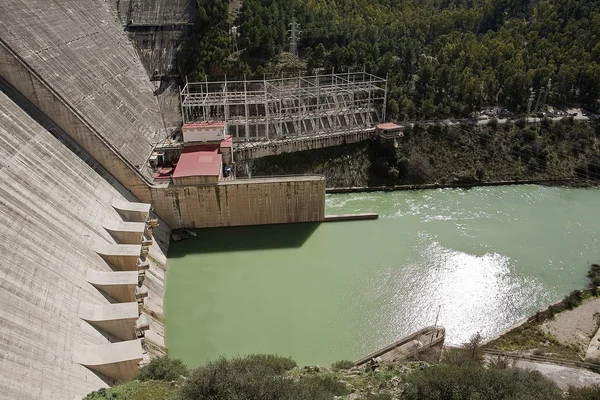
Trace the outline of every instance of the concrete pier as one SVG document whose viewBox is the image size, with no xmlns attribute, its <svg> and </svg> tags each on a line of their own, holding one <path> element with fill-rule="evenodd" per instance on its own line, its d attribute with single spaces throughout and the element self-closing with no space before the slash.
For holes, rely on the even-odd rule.
<svg viewBox="0 0 600 400">
<path fill-rule="evenodd" d="M 151 206 L 150 204 L 138 203 L 125 201 L 120 199 L 114 199 L 111 204 L 114 209 L 119 213 L 124 221 L 133 222 L 138 222 L 145 223 L 148 219 Z"/>
<path fill-rule="evenodd" d="M 361 213 L 359 214 L 351 214 L 329 215 L 325 216 L 324 222 L 347 221 L 364 220 L 373 220 L 378 219 L 379 214 L 375 213 Z"/>
<path fill-rule="evenodd" d="M 138 364 L 143 358 L 141 340 L 131 340 L 117 343 L 111 343 L 99 345 L 81 345 L 76 347 L 73 356 L 73 361 L 99 373 L 115 380 L 123 380 L 130 379 L 138 370 Z"/>
<path fill-rule="evenodd" d="M 116 240 L 119 244 L 140 244 L 143 239 L 143 237 L 146 226 L 145 222 L 128 222 L 112 220 L 103 222 L 103 226 Z"/>
<path fill-rule="evenodd" d="M 138 272 L 133 271 L 121 272 L 104 272 L 93 270 L 89 270 L 86 279 L 89 283 L 99 290 L 116 300 L 123 303 L 136 301 L 136 290 L 139 280 Z"/>
<path fill-rule="evenodd" d="M 142 247 L 141 244 L 137 245 L 125 245 L 102 243 L 94 245 L 94 251 L 99 255 L 107 262 L 116 268 L 122 271 L 138 271 L 138 260 L 142 251 Z"/>
<path fill-rule="evenodd" d="M 121 340 L 132 340 L 138 338 L 135 331 L 137 320 L 139 319 L 138 306 L 137 302 L 98 305 L 81 302 L 79 313 L 80 318 L 86 321 L 92 325 L 109 333 L 115 336 Z"/>
</svg>

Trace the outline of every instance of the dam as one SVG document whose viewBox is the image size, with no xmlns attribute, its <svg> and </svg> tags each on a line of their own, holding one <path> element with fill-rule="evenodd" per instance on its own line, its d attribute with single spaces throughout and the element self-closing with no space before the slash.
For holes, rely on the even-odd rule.
<svg viewBox="0 0 600 400">
<path fill-rule="evenodd" d="M 490 337 L 585 285 L 585 276 L 590 264 L 597 261 L 599 214 L 589 212 L 596 209 L 600 193 L 597 189 L 571 189 L 525 185 L 380 193 L 338 194 L 327 196 L 327 214 L 379 212 L 378 220 L 198 230 L 196 237 L 172 244 L 169 250 L 166 298 L 166 338 L 170 353 L 193 366 L 220 356 L 264 352 L 290 356 L 301 365 L 328 365 L 341 359 L 356 360 L 426 326 L 434 325 L 440 305 L 439 325 L 446 327 L 446 344 L 460 345 L 478 331 L 485 337 Z"/>
<path fill-rule="evenodd" d="M 192 364 L 233 352 L 266 351 L 294 355 L 303 363 L 359 356 L 410 331 L 422 322 L 431 325 L 430 310 L 443 300 L 455 298 L 443 315 L 449 327 L 449 341 L 459 341 L 479 323 L 491 332 L 581 283 L 579 269 L 595 244 L 589 242 L 592 219 L 566 213 L 579 223 L 567 232 L 554 225 L 540 227 L 544 232 L 561 231 L 552 249 L 575 257 L 546 256 L 552 268 L 537 259 L 521 272 L 511 263 L 529 251 L 521 246 L 493 247 L 494 240 L 514 234 L 486 229 L 484 213 L 472 219 L 472 231 L 465 232 L 463 222 L 455 224 L 455 234 L 436 242 L 436 232 L 410 231 L 409 227 L 444 220 L 423 211 L 431 199 L 399 200 L 395 197 L 331 196 L 326 201 L 324 176 L 310 175 L 239 179 L 230 175 L 236 161 L 224 126 L 216 131 L 219 140 L 204 140 L 219 121 L 181 121 L 179 91 L 171 79 L 176 69 L 177 54 L 196 14 L 197 2 L 157 0 L 0 0 L 0 188 L 0 377 L 0 399 L 74 399 L 133 376 L 139 367 L 168 350 Z M 386 82 L 364 74 L 352 80 L 334 73 L 291 85 L 281 102 L 298 90 L 304 95 L 286 105 L 268 99 L 255 104 L 260 110 L 236 110 L 235 135 L 240 140 L 264 135 L 264 142 L 248 142 L 240 159 L 351 142 L 370 138 L 373 123 L 385 119 Z M 590 207 L 587 191 L 545 192 L 550 212 L 579 204 Z M 331 95 L 318 96 L 317 105 L 335 100 L 344 112 L 321 119 L 304 91 L 308 87 L 335 87 Z M 381 212 L 382 220 L 324 224 L 326 206 L 334 214 Z M 469 271 L 455 266 L 485 265 L 470 289 L 473 296 L 463 300 L 457 293 Z M 197 238 L 170 246 L 171 229 L 219 228 L 199 231 Z M 491 317 L 471 321 L 454 312 L 469 302 L 489 308 L 473 309 Z M 367 86 L 367 108 L 338 93 L 346 87 L 359 93 Z M 452 241 L 497 232 L 477 246 Z M 304 120 L 284 126 L 285 108 L 292 108 Z M 276 106 L 269 129 L 257 120 Z M 169 249 L 169 291 L 163 311 Z M 410 299 L 420 298 L 416 293 L 431 293 L 429 303 Z M 300 143 L 293 138 L 307 131 L 315 133 Z M 531 242 L 532 249 L 548 249 L 543 243 Z M 399 222 L 402 212 L 420 211 Z M 493 196 L 470 207 L 483 208 Z M 377 107 L 370 103 L 370 94 L 377 93 Z M 440 265 L 440 270 L 410 267 Z M 240 341 L 240 326 L 248 330 Z M 532 200 L 542 192 L 521 197 Z M 341 125 L 346 133 L 333 135 Z M 187 353 L 192 339 L 198 344 Z M 435 272 L 441 279 L 427 280 Z"/>
</svg>

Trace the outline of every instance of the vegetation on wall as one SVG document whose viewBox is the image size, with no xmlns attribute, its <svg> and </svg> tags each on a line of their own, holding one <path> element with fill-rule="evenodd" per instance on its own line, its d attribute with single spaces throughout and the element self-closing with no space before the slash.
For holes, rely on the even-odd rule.
<svg viewBox="0 0 600 400">
<path fill-rule="evenodd" d="M 535 98 L 533 106 L 547 95 L 540 96 L 540 90 L 546 90 L 551 79 L 551 88 L 545 102 L 560 107 L 575 104 L 595 106 L 600 95 L 600 0 L 552 0 L 337 0 L 245 0 L 238 15 L 230 15 L 226 0 L 199 0 L 199 9 L 193 36 L 182 53 L 181 73 L 193 79 L 252 76 L 261 78 L 281 53 L 289 50 L 291 23 L 296 20 L 300 30 L 298 45 L 299 56 L 306 61 L 307 72 L 338 70 L 363 69 L 381 76 L 389 76 L 390 88 L 388 108 L 392 116 L 400 119 L 435 118 L 447 116 L 465 116 L 485 105 L 503 105 L 515 111 L 527 111 L 531 88 Z M 240 51 L 235 52 L 233 38 L 229 33 L 230 26 L 236 26 L 240 35 L 235 41 Z"/>
</svg>

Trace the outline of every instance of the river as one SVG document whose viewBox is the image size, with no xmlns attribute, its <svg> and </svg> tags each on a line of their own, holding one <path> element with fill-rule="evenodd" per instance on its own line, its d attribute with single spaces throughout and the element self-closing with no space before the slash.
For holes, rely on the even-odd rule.
<svg viewBox="0 0 600 400">
<path fill-rule="evenodd" d="M 180 358 L 190 365 L 202 364 L 221 355 L 230 356 L 253 353 L 274 353 L 292 357 L 301 365 L 327 365 L 341 359 L 356 359 L 422 327 L 434 324 L 439 309 L 439 322 L 447 331 L 447 344 L 462 344 L 475 332 L 489 337 L 585 284 L 585 276 L 590 264 L 599 260 L 598 247 L 600 190 L 592 189 L 572 189 L 528 185 L 379 193 L 327 195 L 327 214 L 378 212 L 379 220 L 209 229 L 197 230 L 197 237 L 172 244 L 169 250 L 166 301 L 167 345 L 171 356 Z"/>
</svg>

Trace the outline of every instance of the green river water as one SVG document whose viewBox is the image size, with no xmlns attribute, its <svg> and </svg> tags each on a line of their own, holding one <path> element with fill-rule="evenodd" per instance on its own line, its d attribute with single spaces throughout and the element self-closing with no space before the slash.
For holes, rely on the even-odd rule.
<svg viewBox="0 0 600 400">
<path fill-rule="evenodd" d="M 528 185 L 382 193 L 327 195 L 327 214 L 378 212 L 381 218 L 374 221 L 341 222 L 197 230 L 197 237 L 171 244 L 169 251 L 166 298 L 166 330 L 169 353 L 191 365 L 202 364 L 221 355 L 232 356 L 253 353 L 274 353 L 294 358 L 301 365 L 326 365 L 341 359 L 356 359 L 422 327 L 433 324 L 440 305 L 439 323 L 447 329 L 447 343 L 461 344 L 478 330 L 487 338 L 585 284 L 585 276 L 590 263 L 599 261 L 598 234 L 600 229 L 599 190 L 556 188 Z"/>
</svg>

